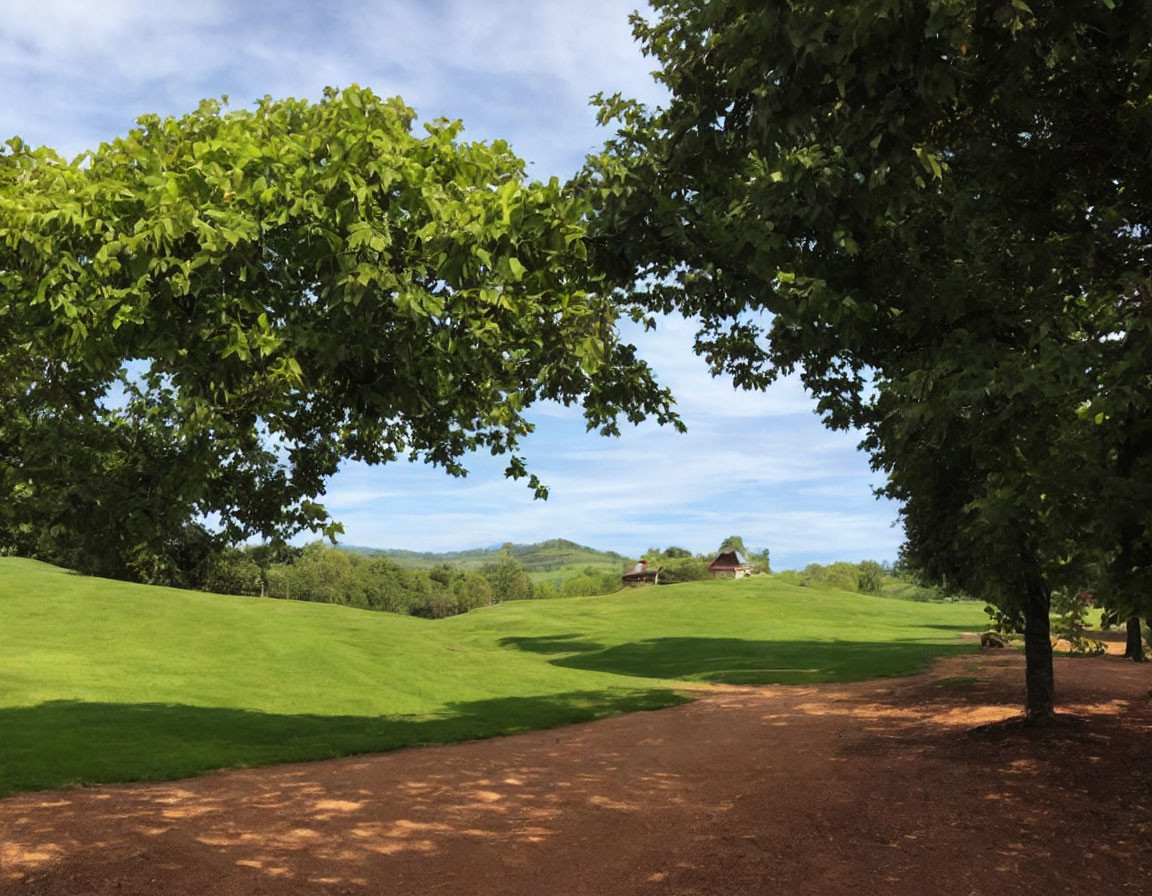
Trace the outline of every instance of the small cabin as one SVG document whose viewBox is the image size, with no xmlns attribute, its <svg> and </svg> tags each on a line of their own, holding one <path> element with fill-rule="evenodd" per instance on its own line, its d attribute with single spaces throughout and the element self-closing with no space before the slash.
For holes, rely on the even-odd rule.
<svg viewBox="0 0 1152 896">
<path fill-rule="evenodd" d="M 622 575 L 622 584 L 631 587 L 647 585 L 655 585 L 659 583 L 659 576 L 663 567 L 650 567 L 647 560 L 640 560 L 632 569 Z"/>
<path fill-rule="evenodd" d="M 707 567 L 713 578 L 729 578 L 740 579 L 751 575 L 754 568 L 750 565 L 742 563 L 736 551 L 721 552 Z"/>
</svg>

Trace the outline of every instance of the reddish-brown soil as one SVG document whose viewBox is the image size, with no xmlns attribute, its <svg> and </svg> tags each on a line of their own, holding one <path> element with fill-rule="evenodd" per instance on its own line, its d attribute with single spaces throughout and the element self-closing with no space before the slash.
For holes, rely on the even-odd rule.
<svg viewBox="0 0 1152 896">
<path fill-rule="evenodd" d="M 1070 721 L 1045 734 L 996 723 L 1020 711 L 1023 661 L 1014 650 L 950 659 L 920 677 L 848 685 L 710 689 L 691 705 L 521 736 L 336 761 L 227 772 L 169 784 L 117 786 L 27 794 L 0 801 L 0 892 L 7 894 L 469 894 L 833 894 L 1152 893 L 1152 664 L 1136 665 L 1116 657 L 1056 660 L 1060 703 Z"/>
</svg>

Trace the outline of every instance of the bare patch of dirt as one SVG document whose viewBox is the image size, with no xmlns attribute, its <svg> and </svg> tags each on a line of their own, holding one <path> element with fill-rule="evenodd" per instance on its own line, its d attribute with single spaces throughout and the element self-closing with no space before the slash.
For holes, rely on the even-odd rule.
<svg viewBox="0 0 1152 896">
<path fill-rule="evenodd" d="M 708 689 L 691 705 L 521 736 L 342 760 L 219 773 L 169 784 L 117 786 L 27 794 L 0 801 L 0 893 L 57 896 L 89 894 L 469 894 L 956 894 L 1152 892 L 1152 667 L 1120 660 L 1114 638 L 1109 657 L 1056 660 L 1060 708 L 1067 722 L 1047 732 L 995 724 L 1018 715 L 1023 698 L 1023 659 L 1013 650 L 947 659 L 922 676 L 849 685 Z"/>
</svg>

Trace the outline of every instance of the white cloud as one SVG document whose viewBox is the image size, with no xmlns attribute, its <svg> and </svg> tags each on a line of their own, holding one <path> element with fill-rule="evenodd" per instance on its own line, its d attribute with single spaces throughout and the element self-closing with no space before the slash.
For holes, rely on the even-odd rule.
<svg viewBox="0 0 1152 896">
<path fill-rule="evenodd" d="M 547 420 L 525 446 L 530 465 L 552 489 L 548 502 L 535 502 L 523 484 L 501 479 L 501 459 L 476 458 L 474 475 L 457 481 L 432 468 L 404 465 L 376 470 L 357 467 L 351 479 L 336 478 L 338 489 L 326 503 L 347 527 L 346 542 L 424 550 L 441 550 L 561 537 L 634 556 L 650 546 L 676 544 L 698 551 L 712 550 L 726 534 L 740 533 L 750 546 L 771 548 L 778 566 L 801 566 L 808 562 L 841 559 L 894 559 L 900 532 L 891 527 L 895 508 L 872 497 L 866 459 L 856 451 L 852 434 L 827 432 L 812 414 L 707 421 L 685 436 L 649 425 L 625 431 L 619 440 L 584 434 L 577 422 Z"/>
<path fill-rule="evenodd" d="M 704 360 L 696 355 L 693 348 L 698 322 L 675 315 L 656 315 L 656 328 L 646 332 L 638 325 L 627 322 L 621 327 L 622 337 L 638 346 L 640 356 L 658 372 L 660 382 L 671 389 L 676 398 L 679 410 L 690 422 L 692 418 L 761 417 L 812 413 L 817 406 L 796 375 L 783 377 L 764 391 L 737 390 L 728 375 L 712 377 Z"/>
<path fill-rule="evenodd" d="M 141 113 L 178 114 L 193 110 L 199 99 L 229 94 L 233 104 L 242 107 L 264 95 L 318 98 L 324 86 L 360 83 L 385 96 L 401 95 L 425 120 L 441 116 L 463 119 L 472 139 L 507 138 L 540 177 L 570 174 L 603 138 L 586 103 L 591 92 L 617 90 L 652 102 L 664 94 L 647 74 L 651 66 L 634 47 L 626 17 L 635 4 L 601 0 L 578 4 L 510 2 L 302 2 L 225 3 L 221 0 L 134 2 L 130 0 L 44 0 L 36 3 L 6 3 L 0 26 L 0 82 L 8 85 L 0 113 L 0 133 L 51 145 L 70 155 L 125 132 Z"/>
</svg>

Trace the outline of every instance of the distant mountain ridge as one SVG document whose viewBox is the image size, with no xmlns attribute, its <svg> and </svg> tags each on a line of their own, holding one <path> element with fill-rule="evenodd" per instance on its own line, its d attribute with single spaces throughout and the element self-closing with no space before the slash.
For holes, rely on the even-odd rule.
<svg viewBox="0 0 1152 896">
<path fill-rule="evenodd" d="M 444 564 L 464 569 L 476 568 L 492 561 L 505 549 L 520 562 L 529 574 L 552 572 L 571 567 L 591 567 L 620 572 L 630 559 L 615 552 L 598 550 L 564 539 L 551 539 L 533 544 L 519 544 L 507 543 L 501 547 L 481 548 L 447 552 L 421 552 L 399 549 L 388 549 L 342 544 L 337 546 L 342 550 L 368 556 L 384 556 L 403 566 L 418 568 L 428 568 Z"/>
</svg>

